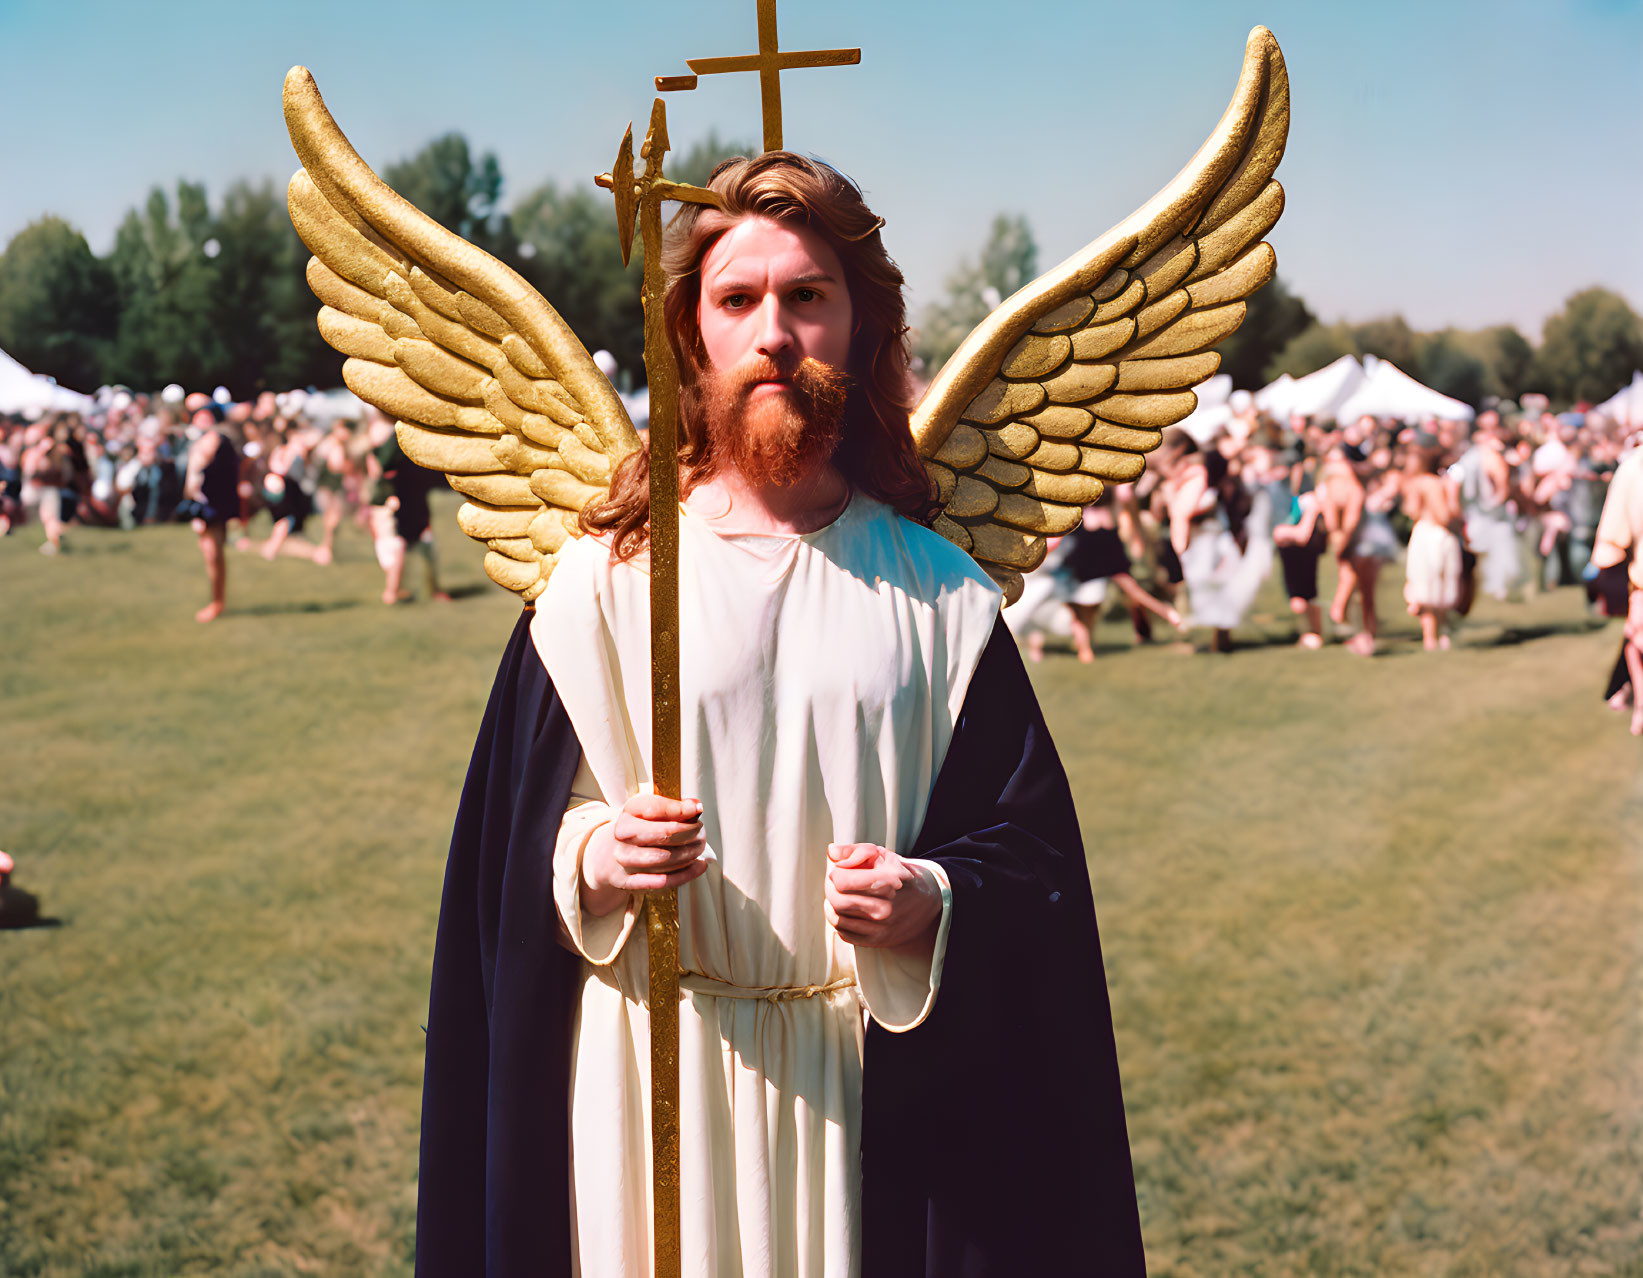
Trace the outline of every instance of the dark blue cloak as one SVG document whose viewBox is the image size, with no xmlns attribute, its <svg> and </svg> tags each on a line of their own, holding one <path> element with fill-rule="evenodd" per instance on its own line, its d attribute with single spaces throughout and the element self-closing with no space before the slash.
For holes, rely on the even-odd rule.
<svg viewBox="0 0 1643 1278">
<path fill-rule="evenodd" d="M 1144 1275 L 1144 1260 L 1107 993 L 1085 860 L 1070 789 L 1013 641 L 1000 622 L 978 664 L 912 856 L 942 861 L 952 882 L 954 916 L 937 1005 L 922 1026 L 901 1035 L 870 1025 L 865 1041 L 863 1140 L 864 1278 L 1043 1278 Z M 554 926 L 551 854 L 581 752 L 570 721 L 531 642 L 528 611 L 516 625 L 495 681 L 463 790 L 448 861 L 433 967 L 422 1119 L 416 1270 L 419 1278 L 554 1278 L 571 1273 L 568 1105 L 571 1032 L 581 959 L 560 946 Z"/>
</svg>

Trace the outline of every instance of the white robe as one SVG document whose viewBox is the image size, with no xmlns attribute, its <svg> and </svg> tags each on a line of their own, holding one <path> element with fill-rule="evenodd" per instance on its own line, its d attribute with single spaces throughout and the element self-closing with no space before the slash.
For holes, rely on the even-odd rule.
<svg viewBox="0 0 1643 1278">
<path fill-rule="evenodd" d="M 1271 497 L 1263 487 L 1252 492 L 1250 511 L 1244 522 L 1245 544 L 1242 551 L 1232 533 L 1214 516 L 1194 525 L 1187 549 L 1179 554 L 1190 605 L 1190 626 L 1229 630 L 1239 627 L 1270 571 L 1273 558 Z"/>
<path fill-rule="evenodd" d="M 809 1278 L 856 1275 L 860 1267 L 860 1142 L 863 1009 L 888 1030 L 911 1030 L 927 1016 L 937 994 L 952 905 L 946 878 L 932 862 L 917 863 L 940 884 L 944 910 L 930 964 L 842 943 L 822 914 L 828 842 L 872 842 L 903 853 L 913 846 L 968 686 L 998 614 L 999 592 L 969 557 L 935 534 L 858 495 L 832 525 L 805 536 L 721 535 L 687 512 L 679 521 L 683 793 L 702 800 L 710 869 L 680 891 L 681 967 L 742 988 L 824 985 L 854 977 L 857 987 L 781 1002 L 687 991 L 680 1008 L 682 1236 L 684 1273 Z M 572 1212 L 578 1273 L 588 1278 L 634 1278 L 651 1273 L 647 954 L 636 900 L 603 919 L 579 911 L 580 857 L 590 835 L 651 780 L 648 576 L 641 565 L 612 563 L 605 545 L 586 537 L 567 546 L 537 607 L 532 636 L 585 753 L 554 856 L 557 913 L 585 963 L 572 1066 Z"/>
</svg>

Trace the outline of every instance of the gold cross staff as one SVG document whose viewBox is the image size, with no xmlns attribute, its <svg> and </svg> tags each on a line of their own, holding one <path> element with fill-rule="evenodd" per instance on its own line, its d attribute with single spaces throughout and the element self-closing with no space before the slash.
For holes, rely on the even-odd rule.
<svg viewBox="0 0 1643 1278">
<path fill-rule="evenodd" d="M 661 204 L 666 201 L 720 205 L 715 192 L 666 179 L 662 166 L 670 145 L 664 101 L 656 99 L 643 147 L 644 172 L 635 175 L 631 124 L 611 170 L 594 180 L 614 196 L 623 262 L 629 261 L 636 226 L 644 249 L 643 285 L 644 357 L 650 402 L 650 588 L 652 680 L 652 776 L 655 794 L 682 798 L 678 552 L 680 488 L 677 453 L 679 377 L 664 323 L 665 274 L 661 264 Z M 682 1265 L 679 1116 L 679 931 L 677 889 L 649 894 L 646 905 L 652 1106 L 653 1273 L 656 1278 L 680 1278 Z M 760 54 L 687 61 L 701 75 L 758 69 L 761 76 L 766 151 L 782 148 L 779 71 L 790 67 L 858 64 L 860 49 L 778 53 L 776 33 L 776 0 L 758 0 Z M 657 78 L 658 91 L 695 88 L 694 76 Z"/>
<path fill-rule="evenodd" d="M 758 54 L 688 59 L 687 64 L 695 75 L 687 77 L 657 77 L 656 86 L 659 91 L 696 88 L 696 76 L 755 71 L 759 72 L 765 152 L 783 148 L 783 130 L 780 76 L 782 69 L 851 65 L 860 64 L 860 48 L 782 52 L 778 48 L 776 0 L 757 0 L 758 36 L 759 50 Z"/>
<path fill-rule="evenodd" d="M 644 250 L 643 286 L 644 354 L 650 409 L 650 587 L 652 679 L 652 777 L 655 794 L 682 798 L 681 718 L 679 697 L 678 534 L 680 490 L 677 453 L 678 371 L 666 333 L 663 312 L 666 279 L 661 263 L 661 204 L 667 200 L 709 205 L 720 203 L 714 192 L 669 180 L 663 174 L 664 157 L 670 149 L 664 101 L 657 98 L 641 153 L 645 172 L 635 176 L 631 124 L 611 171 L 594 179 L 615 197 L 622 257 L 629 260 L 636 221 Z M 653 1253 L 655 1278 L 681 1278 L 679 1122 L 679 938 L 677 888 L 649 894 L 645 910 L 649 963 L 652 1115 Z"/>
</svg>

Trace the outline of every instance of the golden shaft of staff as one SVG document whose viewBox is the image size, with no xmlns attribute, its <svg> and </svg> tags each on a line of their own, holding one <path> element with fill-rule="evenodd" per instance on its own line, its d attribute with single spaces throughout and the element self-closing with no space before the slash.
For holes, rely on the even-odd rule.
<svg viewBox="0 0 1643 1278">
<path fill-rule="evenodd" d="M 644 359 L 649 395 L 649 551 L 652 685 L 652 776 L 655 794 L 682 799 L 678 552 L 680 493 L 677 442 L 679 394 L 678 370 L 666 330 L 664 311 L 666 281 L 662 263 L 661 203 L 666 200 L 719 205 L 719 197 L 709 190 L 669 181 L 661 173 L 668 146 L 665 104 L 657 98 L 642 152 L 647 163 L 642 177 L 634 178 L 631 125 L 611 171 L 594 179 L 614 194 L 624 264 L 627 260 L 636 219 L 643 248 Z M 652 1108 L 653 1271 L 656 1278 L 681 1278 L 679 1070 L 679 929 L 677 889 L 649 894 L 646 905 Z"/>
<path fill-rule="evenodd" d="M 679 689 L 679 603 L 678 584 L 679 480 L 677 450 L 678 398 L 677 370 L 665 330 L 663 311 L 664 278 L 661 263 L 661 221 L 659 200 L 649 193 L 639 202 L 644 261 L 643 305 L 645 336 L 644 355 L 650 402 L 650 590 L 652 682 L 652 773 L 655 794 L 681 799 L 681 734 Z M 652 1120 L 654 1275 L 658 1278 L 679 1278 L 681 1271 L 679 1139 L 679 947 L 677 888 L 648 896 L 646 918 L 649 964 Z"/>
</svg>

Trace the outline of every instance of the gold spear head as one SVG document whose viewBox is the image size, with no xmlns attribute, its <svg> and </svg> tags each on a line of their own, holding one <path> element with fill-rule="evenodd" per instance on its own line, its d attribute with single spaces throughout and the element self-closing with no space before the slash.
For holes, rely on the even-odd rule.
<svg viewBox="0 0 1643 1278">
<path fill-rule="evenodd" d="M 633 133 L 631 122 L 627 129 L 611 172 L 595 177 L 596 184 L 612 191 L 615 203 L 623 265 L 629 264 L 638 206 L 634 169 Z"/>
<path fill-rule="evenodd" d="M 659 97 L 654 100 L 651 118 L 640 154 L 646 161 L 646 175 L 658 179 L 662 177 L 663 157 L 672 149 L 667 129 L 665 100 Z"/>
</svg>

